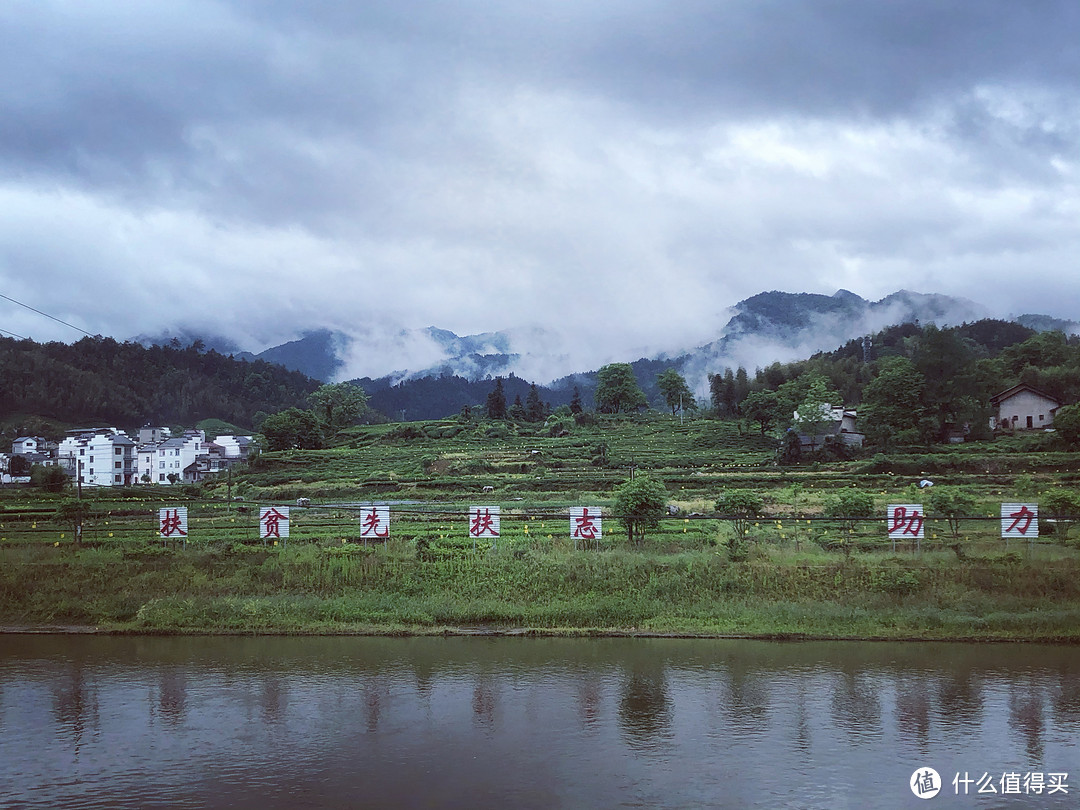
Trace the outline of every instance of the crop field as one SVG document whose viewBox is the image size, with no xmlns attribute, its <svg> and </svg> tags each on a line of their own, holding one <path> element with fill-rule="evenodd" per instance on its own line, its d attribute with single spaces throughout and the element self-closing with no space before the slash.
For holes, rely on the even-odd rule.
<svg viewBox="0 0 1080 810">
<path fill-rule="evenodd" d="M 638 629 L 661 632 L 839 637 L 997 638 L 1075 640 L 1080 632 L 1080 553 L 1074 515 L 1039 515 L 1039 537 L 1005 540 L 1000 537 L 1000 503 L 1036 503 L 1048 488 L 1077 489 L 1080 456 L 1032 451 L 1021 443 L 1009 442 L 787 467 L 775 464 L 773 442 L 730 422 L 651 415 L 619 420 L 600 417 L 554 437 L 541 427 L 453 420 L 350 428 L 330 450 L 265 453 L 248 467 L 203 485 L 83 491 L 89 509 L 79 546 L 74 543 L 74 526 L 57 517 L 62 497 L 19 488 L 0 491 L 0 624 L 82 623 L 141 632 L 421 632 L 474 623 L 569 632 Z M 927 513 L 923 539 L 889 540 L 885 518 L 888 504 L 921 504 L 928 493 L 916 485 L 925 478 L 971 495 L 970 509 L 958 519 Z M 614 508 L 615 490 L 633 476 L 658 479 L 667 493 L 667 510 L 640 541 L 630 542 Z M 732 490 L 752 491 L 763 501 L 761 513 L 741 523 L 717 510 L 717 500 Z M 569 508 L 592 505 L 603 510 L 603 534 L 591 540 L 572 539 Z M 499 506 L 501 535 L 475 540 L 469 537 L 469 506 Z M 829 501 L 848 490 L 868 493 L 874 506 L 869 516 L 850 517 L 828 510 Z M 259 508 L 290 506 L 289 537 L 261 539 Z M 365 504 L 390 506 L 389 536 L 376 540 L 361 536 Z M 188 510 L 187 536 L 159 537 L 158 512 L 183 506 Z"/>
<path fill-rule="evenodd" d="M 594 550 L 624 546 L 623 528 L 612 514 L 613 491 L 634 475 L 647 475 L 662 481 L 668 493 L 670 514 L 646 536 L 647 550 L 672 554 L 726 545 L 735 532 L 731 522 L 718 518 L 714 504 L 726 490 L 752 490 L 764 499 L 764 514 L 746 527 L 750 539 L 767 545 L 777 553 L 802 553 L 807 546 L 850 552 L 931 551 L 957 539 L 944 519 L 928 515 L 924 540 L 897 544 L 886 538 L 885 515 L 889 503 L 920 503 L 925 494 L 914 485 L 926 476 L 972 493 L 977 507 L 960 524 L 964 539 L 998 551 L 1069 547 L 1069 523 L 1043 521 L 1042 537 L 1035 543 L 1008 543 L 999 537 L 1000 502 L 1037 501 L 1040 491 L 1053 485 L 1075 487 L 1080 479 L 1078 454 L 1025 452 L 1023 448 L 967 444 L 930 453 L 886 457 L 879 455 L 843 462 L 795 467 L 776 466 L 772 440 L 741 430 L 737 422 L 698 419 L 681 422 L 661 414 L 628 418 L 598 417 L 562 436 L 548 436 L 542 427 L 452 420 L 357 427 L 339 434 L 340 446 L 324 450 L 265 453 L 246 471 L 193 488 L 161 487 L 85 491 L 93 513 L 84 523 L 83 543 L 104 545 L 176 543 L 158 538 L 158 508 L 185 504 L 189 511 L 188 544 L 206 546 L 259 543 L 258 505 L 289 505 L 307 497 L 310 508 L 292 508 L 289 541 L 344 545 L 364 542 L 360 529 L 361 504 L 382 503 L 392 506 L 392 538 L 436 548 L 475 550 L 468 538 L 467 511 L 470 505 L 499 505 L 504 528 L 494 550 L 582 549 L 570 539 L 568 508 L 577 505 L 602 507 L 607 514 L 602 539 L 588 545 Z M 74 529 L 56 518 L 56 497 L 15 490 L 0 502 L 0 545 L 71 543 Z M 847 521 L 824 517 L 822 507 L 829 495 L 851 487 L 873 495 L 875 516 Z"/>
</svg>

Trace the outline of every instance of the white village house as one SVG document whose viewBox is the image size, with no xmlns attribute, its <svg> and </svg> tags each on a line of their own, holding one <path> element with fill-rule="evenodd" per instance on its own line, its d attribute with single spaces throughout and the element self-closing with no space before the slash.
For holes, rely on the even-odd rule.
<svg viewBox="0 0 1080 810">
<path fill-rule="evenodd" d="M 990 427 L 996 430 L 1001 429 L 1024 430 L 1049 428 L 1053 423 L 1054 414 L 1063 403 L 1027 384 L 1019 384 L 1000 393 L 991 398 L 990 402 L 996 413 L 990 417 Z"/>
<path fill-rule="evenodd" d="M 172 437 L 167 428 L 145 428 L 140 431 L 141 441 L 137 443 L 121 430 L 111 428 L 73 429 L 60 444 L 51 460 L 39 461 L 38 454 L 28 456 L 37 463 L 58 463 L 75 479 L 85 486 L 128 486 L 140 484 L 168 484 L 198 481 L 231 465 L 246 460 L 253 443 L 251 436 L 221 436 L 227 448 L 233 448 L 233 454 L 207 440 L 202 430 L 187 430 L 182 436 Z M 30 446 L 22 437 L 20 448 Z M 155 436 L 159 441 L 144 441 Z"/>
<path fill-rule="evenodd" d="M 68 435 L 60 443 L 58 450 L 59 461 L 78 482 L 88 486 L 129 486 L 136 482 L 136 443 L 125 434 L 114 428 L 68 430 Z"/>
</svg>

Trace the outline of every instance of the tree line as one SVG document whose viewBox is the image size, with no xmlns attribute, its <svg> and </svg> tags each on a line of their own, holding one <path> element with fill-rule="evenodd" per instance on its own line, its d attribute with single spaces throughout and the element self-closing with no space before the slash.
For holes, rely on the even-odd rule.
<svg viewBox="0 0 1080 810">
<path fill-rule="evenodd" d="M 790 425 L 793 412 L 814 415 L 825 403 L 858 408 L 858 426 L 870 444 L 883 449 L 936 443 L 961 430 L 969 438 L 989 438 L 992 396 L 1024 382 L 1065 404 L 1055 416 L 1055 427 L 1070 437 L 1076 403 L 1080 398 L 1080 338 L 1057 331 L 1038 332 L 1008 321 L 985 320 L 954 327 L 908 324 L 891 327 L 865 339 L 850 341 L 838 350 L 793 363 L 775 363 L 757 370 L 752 380 L 745 369 L 726 369 L 709 377 L 711 405 L 717 415 L 744 418 L 756 424 L 762 433 Z"/>
<path fill-rule="evenodd" d="M 129 426 L 149 423 L 190 425 L 207 418 L 219 418 L 240 426 L 251 426 L 255 413 L 274 413 L 285 408 L 303 406 L 320 382 L 268 362 L 237 360 L 212 350 L 205 351 L 198 342 L 184 349 L 177 346 L 149 346 L 100 337 L 88 337 L 71 344 L 0 338 L 0 409 L 8 413 L 27 413 L 75 424 L 100 423 Z"/>
</svg>

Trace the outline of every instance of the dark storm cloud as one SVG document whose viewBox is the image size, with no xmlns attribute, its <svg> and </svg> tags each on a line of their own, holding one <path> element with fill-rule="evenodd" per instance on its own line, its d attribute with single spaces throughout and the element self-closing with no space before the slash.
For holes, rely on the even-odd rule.
<svg viewBox="0 0 1080 810">
<path fill-rule="evenodd" d="M 1080 5 L 1073 2 L 794 0 L 539 2 L 312 2 L 165 0 L 153 3 L 75 1 L 6 3 L 0 14 L 0 278 L 34 303 L 118 336 L 182 325 L 210 328 L 223 322 L 209 298 L 258 294 L 262 308 L 248 307 L 225 323 L 249 349 L 321 324 L 355 329 L 360 316 L 371 346 L 397 346 L 399 327 L 445 326 L 460 332 L 542 322 L 559 358 L 592 349 L 585 366 L 613 354 L 667 350 L 712 339 L 729 305 L 766 288 L 829 293 L 842 286 L 875 298 L 902 287 L 967 295 L 1000 310 L 1040 309 L 1040 294 L 1064 310 L 1078 302 L 1074 254 L 1080 251 L 1077 144 L 1080 132 Z M 111 284 L 125 305 L 82 312 L 95 284 Z M 1010 289 L 1005 279 L 1031 278 L 1032 288 Z"/>
</svg>

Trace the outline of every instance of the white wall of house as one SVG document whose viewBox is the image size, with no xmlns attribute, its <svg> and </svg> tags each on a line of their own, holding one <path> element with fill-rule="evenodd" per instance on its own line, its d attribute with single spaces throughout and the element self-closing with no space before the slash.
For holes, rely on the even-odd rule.
<svg viewBox="0 0 1080 810">
<path fill-rule="evenodd" d="M 213 442 L 222 448 L 225 457 L 231 459 L 246 458 L 250 447 L 252 436 L 220 435 Z"/>
<path fill-rule="evenodd" d="M 1048 427 L 1053 424 L 1053 413 L 1059 406 L 1057 402 L 1047 399 L 1032 391 L 1023 390 L 998 403 L 998 419 L 1000 423 L 1018 430 L 1027 429 L 1036 429 Z"/>
<path fill-rule="evenodd" d="M 134 484 L 137 473 L 137 462 L 134 442 L 117 429 L 103 429 L 92 431 L 84 431 L 67 437 L 60 443 L 59 452 L 60 458 L 76 476 L 81 476 L 81 483 L 85 486 L 124 486 Z"/>
<path fill-rule="evenodd" d="M 197 456 L 205 452 L 206 441 L 204 433 L 192 431 L 181 437 L 168 440 L 157 445 L 155 449 L 156 455 L 151 463 L 150 475 L 152 483 L 161 484 L 182 483 L 184 478 L 184 470 L 190 465 L 194 463 Z M 169 475 L 175 475 L 173 481 L 169 480 Z"/>
<path fill-rule="evenodd" d="M 19 437 L 13 442 L 12 451 L 12 455 L 25 455 L 31 453 L 44 452 L 38 448 L 44 446 L 44 441 L 40 440 L 36 437 Z"/>
</svg>

